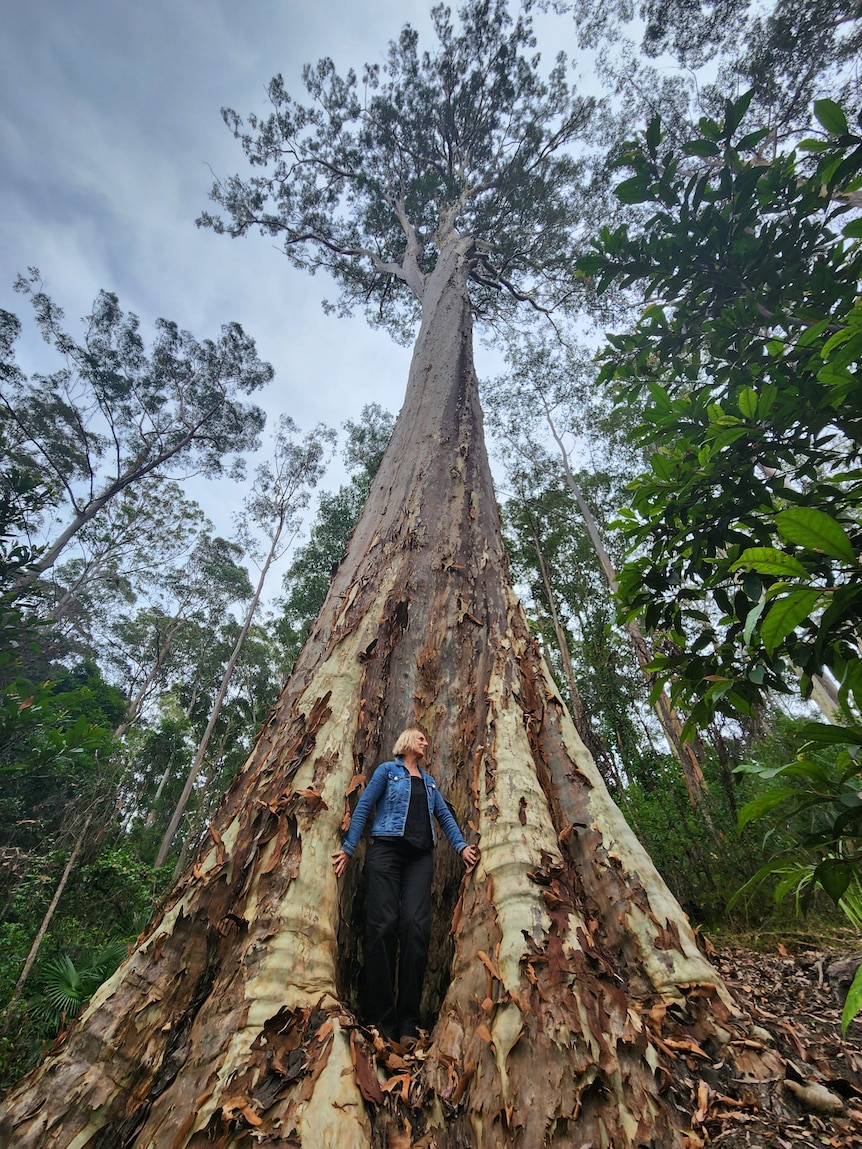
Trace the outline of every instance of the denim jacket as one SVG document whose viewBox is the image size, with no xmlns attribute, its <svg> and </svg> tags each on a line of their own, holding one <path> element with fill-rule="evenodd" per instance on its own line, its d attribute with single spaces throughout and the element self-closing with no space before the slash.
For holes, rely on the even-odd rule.
<svg viewBox="0 0 862 1149">
<path fill-rule="evenodd" d="M 348 833 L 342 846 L 343 851 L 350 856 L 354 854 L 372 807 L 376 809 L 371 831 L 372 836 L 402 836 L 406 825 L 411 791 L 410 774 L 401 760 L 383 763 L 375 771 L 353 813 Z M 438 820 L 453 848 L 460 853 L 467 845 L 451 812 L 431 776 L 420 770 L 426 789 L 433 840 L 436 846 L 436 829 L 433 818 Z"/>
</svg>

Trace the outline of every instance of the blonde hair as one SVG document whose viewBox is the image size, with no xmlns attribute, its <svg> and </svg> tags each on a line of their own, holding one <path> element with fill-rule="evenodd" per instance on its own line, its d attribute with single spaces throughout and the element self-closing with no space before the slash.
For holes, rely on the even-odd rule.
<svg viewBox="0 0 862 1149">
<path fill-rule="evenodd" d="M 420 737 L 427 738 L 424 731 L 416 727 L 404 729 L 398 737 L 393 748 L 392 753 L 394 757 L 403 756 L 407 751 L 416 753 L 418 738 Z"/>
</svg>

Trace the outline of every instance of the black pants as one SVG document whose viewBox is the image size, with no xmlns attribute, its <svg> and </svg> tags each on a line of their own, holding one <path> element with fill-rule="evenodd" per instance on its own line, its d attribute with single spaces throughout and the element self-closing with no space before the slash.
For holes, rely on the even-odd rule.
<svg viewBox="0 0 862 1149">
<path fill-rule="evenodd" d="M 366 1016 L 368 1021 L 390 1037 L 415 1036 L 420 1019 L 419 1010 L 431 928 L 431 886 L 433 867 L 433 851 L 419 850 L 402 841 L 377 838 L 369 846 L 365 862 L 367 912 L 364 967 Z"/>
</svg>

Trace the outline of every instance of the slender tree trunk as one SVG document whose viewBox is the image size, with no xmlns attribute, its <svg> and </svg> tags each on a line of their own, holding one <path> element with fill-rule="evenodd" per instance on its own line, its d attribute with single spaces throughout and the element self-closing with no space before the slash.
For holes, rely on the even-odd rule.
<svg viewBox="0 0 862 1149">
<path fill-rule="evenodd" d="M 241 1146 L 260 1144 L 351 1149 L 403 1145 L 483 1149 L 589 1146 L 690 1146 L 701 1064 L 707 1064 L 713 1089 L 764 1093 L 784 1076 L 780 1057 L 728 1039 L 744 1034 L 740 1012 L 720 977 L 701 953 L 686 918 L 612 801 L 556 690 L 512 590 L 483 438 L 471 344 L 465 239 L 445 246 L 423 292 L 423 315 L 404 406 L 344 560 L 297 664 L 191 865 L 126 963 L 101 987 L 66 1039 L 0 1106 L 0 1132 L 22 1149 Z M 431 1033 L 422 1058 L 408 1061 L 357 1025 L 356 989 L 361 915 L 358 865 L 337 881 L 329 863 L 361 783 L 389 752 L 401 727 L 422 722 L 431 738 L 429 765 L 482 856 L 472 873 L 444 843 L 435 857 L 433 926 L 424 1007 Z"/>
<path fill-rule="evenodd" d="M 156 683 L 164 668 L 168 655 L 172 648 L 174 640 L 184 620 L 176 617 L 164 637 L 164 641 L 159 644 L 155 662 L 145 677 L 144 681 L 129 701 L 126 717 L 117 727 L 114 732 L 114 738 L 118 739 L 123 736 L 137 718 L 152 686 Z"/>
<path fill-rule="evenodd" d="M 208 722 L 182 790 L 162 840 L 155 862 L 156 869 L 164 864 L 205 756 L 226 696 L 238 660 L 248 635 L 283 528 L 284 521 L 283 517 L 273 535 L 269 551 L 262 567 L 256 588 L 234 647 L 225 669 L 220 687 Z"/>
<path fill-rule="evenodd" d="M 683 724 L 665 689 L 662 688 L 656 699 L 654 709 L 671 750 L 681 765 L 690 803 L 700 812 L 710 829 L 715 833 L 706 798 L 707 787 L 697 750 L 690 740 L 682 740 Z M 616 572 L 593 515 L 570 468 L 567 451 L 548 413 L 547 421 L 560 453 L 567 484 L 575 499 L 584 521 L 587 532 L 609 586 L 614 594 L 618 589 Z M 647 668 L 651 660 L 650 652 L 637 620 L 631 619 L 626 625 L 640 669 L 650 690 L 656 685 L 655 676 Z"/>
<path fill-rule="evenodd" d="M 205 806 L 202 801 L 197 808 L 188 833 L 183 839 L 172 877 L 174 881 L 178 880 L 187 866 L 189 853 L 200 835 Z M 225 750 L 232 726 L 232 720 L 229 720 L 220 741 L 219 747 L 215 754 L 211 756 L 211 761 L 205 775 L 203 790 L 208 791 L 224 756 Z"/>
<path fill-rule="evenodd" d="M 571 656 L 565 632 L 560 620 L 554 594 L 536 524 L 531 514 L 527 509 L 533 545 L 536 553 L 545 594 L 569 693 L 572 719 L 579 734 L 601 772 L 606 782 L 613 782 L 621 793 L 623 788 L 616 766 L 608 754 L 602 740 L 595 734 L 575 680 Z"/>
<path fill-rule="evenodd" d="M 87 816 L 73 847 L 50 903 L 44 915 L 4 1013 L 3 1023 L 0 1027 L 0 1038 L 6 1033 L 14 1014 L 15 1007 L 20 999 L 25 984 L 38 955 L 42 943 L 52 920 L 55 911 L 84 842 L 93 816 L 91 812 Z"/>
</svg>

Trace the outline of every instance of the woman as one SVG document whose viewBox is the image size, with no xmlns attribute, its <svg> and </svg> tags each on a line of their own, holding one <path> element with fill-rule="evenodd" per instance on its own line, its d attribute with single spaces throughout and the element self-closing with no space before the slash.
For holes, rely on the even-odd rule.
<svg viewBox="0 0 862 1149">
<path fill-rule="evenodd" d="M 343 874 L 356 849 L 372 807 L 376 808 L 365 865 L 367 918 L 365 948 L 366 1009 L 369 1021 L 388 1037 L 404 1043 L 414 1041 L 418 1031 L 420 1002 L 431 927 L 431 884 L 436 833 L 433 819 L 437 818 L 449 841 L 469 868 L 478 861 L 478 849 L 466 843 L 455 820 L 432 777 L 418 767 L 429 743 L 424 733 L 415 727 L 402 731 L 393 749 L 394 761 L 379 765 L 356 807 L 342 848 L 331 855 L 337 877 Z M 396 950 L 400 942 L 400 952 L 396 970 Z"/>
</svg>

